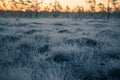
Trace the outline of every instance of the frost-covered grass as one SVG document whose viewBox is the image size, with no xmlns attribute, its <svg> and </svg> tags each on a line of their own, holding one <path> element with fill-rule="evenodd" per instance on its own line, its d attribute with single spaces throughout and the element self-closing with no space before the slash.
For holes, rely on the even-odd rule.
<svg viewBox="0 0 120 80">
<path fill-rule="evenodd" d="M 78 20 L 72 19 L 36 19 L 26 18 L 18 19 L 10 18 L 8 19 L 0 18 L 0 80 L 120 80 L 120 23 L 119 25 L 120 20 L 110 20 L 108 21 L 99 19 L 93 20 L 95 19 L 88 19 L 90 20 L 84 19 L 80 20 L 79 18 Z"/>
</svg>

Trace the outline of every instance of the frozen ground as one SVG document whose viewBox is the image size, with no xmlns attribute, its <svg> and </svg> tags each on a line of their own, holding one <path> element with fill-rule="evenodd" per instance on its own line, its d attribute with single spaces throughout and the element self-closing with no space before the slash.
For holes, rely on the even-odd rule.
<svg viewBox="0 0 120 80">
<path fill-rule="evenodd" d="M 72 19 L 33 19 L 29 18 L 25 19 L 25 18 L 18 20 L 20 19 L 8 18 L 10 19 L 0 18 L 0 80 L 120 80 L 120 20 L 110 20 L 108 21 L 104 20 L 84 19 L 80 20 L 79 18 L 78 20 Z"/>
</svg>

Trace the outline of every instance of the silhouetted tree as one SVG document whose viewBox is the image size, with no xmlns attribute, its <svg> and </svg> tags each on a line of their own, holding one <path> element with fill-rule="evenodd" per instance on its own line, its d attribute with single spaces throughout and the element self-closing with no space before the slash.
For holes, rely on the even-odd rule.
<svg viewBox="0 0 120 80">
<path fill-rule="evenodd" d="M 116 12 L 118 11 L 119 13 L 119 9 L 120 1 L 118 0 L 111 0 L 113 7 Z"/>
<path fill-rule="evenodd" d="M 69 16 L 70 9 L 69 6 L 66 6 L 65 10 L 66 14 L 67 19 Z"/>
<path fill-rule="evenodd" d="M 69 12 L 70 10 L 69 6 L 67 5 L 65 9 L 66 12 Z"/>
<path fill-rule="evenodd" d="M 31 0 L 27 0 L 26 3 L 31 5 L 27 8 L 27 11 L 30 11 L 32 7 L 32 1 Z"/>
<path fill-rule="evenodd" d="M 107 20 L 109 20 L 110 16 L 110 10 L 109 3 L 110 5 L 110 0 L 108 0 L 108 1 L 107 5 L 108 3 L 107 8 Z"/>
<path fill-rule="evenodd" d="M 84 10 L 83 6 L 76 6 L 74 9 L 75 11 L 80 12 L 84 12 Z"/>
<path fill-rule="evenodd" d="M 13 12 L 12 13 L 13 17 L 14 16 L 16 15 L 14 9 L 15 9 L 19 8 L 17 6 L 17 2 L 15 0 L 11 0 L 10 2 L 11 4 L 11 8 Z"/>
<path fill-rule="evenodd" d="M 52 10 L 50 11 L 54 11 L 53 4 L 51 3 L 49 3 L 49 8 Z"/>
<path fill-rule="evenodd" d="M 54 11 L 56 12 L 62 10 L 62 6 L 60 4 L 58 0 L 54 0 Z"/>
<path fill-rule="evenodd" d="M 119 0 L 111 0 L 112 4 L 115 10 L 117 7 L 116 5 L 118 4 L 117 1 Z"/>
<path fill-rule="evenodd" d="M 103 3 L 100 2 L 98 5 L 98 6 L 100 10 L 100 12 L 105 12 L 106 10 L 106 9 Z"/>
<path fill-rule="evenodd" d="M 77 11 L 76 14 L 77 14 L 77 18 L 80 18 L 82 12 L 84 12 L 84 8 L 81 6 L 77 6 L 73 9 Z"/>
<path fill-rule="evenodd" d="M 96 0 L 87 0 L 87 3 L 91 4 L 90 5 L 90 11 L 94 13 L 95 12 Z"/>
<path fill-rule="evenodd" d="M 37 18 L 38 16 L 38 3 L 39 5 L 38 0 L 33 0 L 35 4 L 33 6 L 36 14 L 35 15 Z"/>
<path fill-rule="evenodd" d="M 59 13 L 61 9 L 62 11 L 62 6 L 60 4 L 58 0 L 54 0 L 54 5 L 53 7 L 54 17 L 60 16 L 59 15 L 58 11 Z"/>
<path fill-rule="evenodd" d="M 3 7 L 3 9 L 7 9 L 7 4 L 6 6 L 5 0 L 2 0 L 2 4 L 1 4 Z M 7 19 L 7 16 L 5 16 L 9 14 L 7 13 L 4 14 L 4 15 Z"/>
</svg>

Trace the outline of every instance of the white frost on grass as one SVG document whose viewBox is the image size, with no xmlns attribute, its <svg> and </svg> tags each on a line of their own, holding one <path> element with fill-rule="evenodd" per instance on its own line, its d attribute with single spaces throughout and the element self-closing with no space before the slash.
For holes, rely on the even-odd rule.
<svg viewBox="0 0 120 80">
<path fill-rule="evenodd" d="M 22 18 L 18 20 L 11 18 L 8 19 L 4 18 L 5 19 L 0 19 L 0 75 L 0 80 L 115 80 L 120 80 L 120 49 L 119 51 L 120 45 L 120 27 L 119 20 L 113 21 L 115 20 L 110 20 L 108 21 L 100 19 L 95 19 L 97 20 L 91 19 L 57 19 L 41 19 Z"/>
</svg>

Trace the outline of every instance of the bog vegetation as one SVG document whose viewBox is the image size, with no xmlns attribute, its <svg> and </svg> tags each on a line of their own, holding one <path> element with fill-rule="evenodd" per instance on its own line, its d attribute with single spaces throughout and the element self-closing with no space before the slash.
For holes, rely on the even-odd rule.
<svg viewBox="0 0 120 80">
<path fill-rule="evenodd" d="M 61 4 L 60 4 L 58 0 L 54 0 L 53 4 L 52 2 L 47 5 L 44 5 L 43 0 L 40 1 L 38 0 L 33 1 L 29 0 L 22 0 L 18 1 L 14 0 L 10 0 L 9 3 L 11 5 L 9 9 L 8 8 L 7 4 L 5 4 L 4 0 L 1 1 L 0 10 L 0 14 L 1 14 L 0 16 L 5 17 L 53 17 L 51 18 L 56 17 L 63 17 L 80 18 L 105 18 L 105 15 L 108 20 L 110 17 L 115 18 L 120 18 L 120 1 L 118 0 L 107 0 L 109 1 L 106 4 L 101 2 L 97 3 L 96 0 L 86 0 L 86 5 L 87 3 L 89 7 L 90 8 L 86 10 L 83 6 L 79 5 L 76 5 L 72 11 L 68 5 L 67 4 L 66 8 L 63 8 Z M 105 5 L 107 4 L 107 6 Z"/>
</svg>

